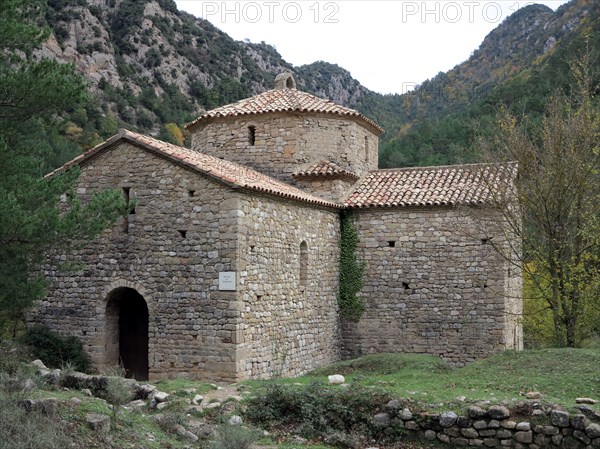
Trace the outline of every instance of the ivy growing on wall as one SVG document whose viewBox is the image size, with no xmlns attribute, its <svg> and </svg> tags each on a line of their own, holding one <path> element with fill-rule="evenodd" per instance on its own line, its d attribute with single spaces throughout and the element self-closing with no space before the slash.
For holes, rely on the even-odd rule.
<svg viewBox="0 0 600 449">
<path fill-rule="evenodd" d="M 340 315 L 344 318 L 357 321 L 361 318 L 365 308 L 363 301 L 357 294 L 361 289 L 363 285 L 363 275 L 365 267 L 365 263 L 359 263 L 356 258 L 356 250 L 359 240 L 358 233 L 354 225 L 353 217 L 353 213 L 348 211 L 342 211 L 341 218 L 340 254 L 339 287 L 339 293 L 338 300 L 340 311 Z"/>
</svg>

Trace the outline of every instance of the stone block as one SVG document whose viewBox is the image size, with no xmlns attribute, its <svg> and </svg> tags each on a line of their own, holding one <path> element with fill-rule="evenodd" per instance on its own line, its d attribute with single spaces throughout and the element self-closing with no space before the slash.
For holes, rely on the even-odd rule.
<svg viewBox="0 0 600 449">
<path fill-rule="evenodd" d="M 505 439 L 512 438 L 512 433 L 510 430 L 506 429 L 501 429 L 497 431 L 496 436 L 501 439 Z"/>
<path fill-rule="evenodd" d="M 374 424 L 378 427 L 383 428 L 389 426 L 390 422 L 390 415 L 387 413 L 379 413 L 375 415 L 374 414 L 373 420 Z"/>
<path fill-rule="evenodd" d="M 431 430 L 426 430 L 424 433 L 424 438 L 428 440 L 435 440 L 437 436 L 435 431 Z"/>
<path fill-rule="evenodd" d="M 473 439 L 478 437 L 479 436 L 478 432 L 474 429 L 470 428 L 464 428 L 459 432 L 466 438 Z"/>
<path fill-rule="evenodd" d="M 552 410 L 550 414 L 551 422 L 553 425 L 564 428 L 569 426 L 569 413 L 564 411 L 558 410 Z"/>
<path fill-rule="evenodd" d="M 439 420 L 440 425 L 445 428 L 453 426 L 456 422 L 458 418 L 458 416 L 455 412 L 449 411 L 448 412 L 444 412 L 440 415 Z"/>
<path fill-rule="evenodd" d="M 488 416 L 487 411 L 477 406 L 470 406 L 468 410 L 469 416 L 471 418 L 476 420 L 480 420 L 487 417 Z"/>
<path fill-rule="evenodd" d="M 487 427 L 487 422 L 483 420 L 480 420 L 473 422 L 472 427 L 478 430 L 486 429 L 488 426 Z"/>
<path fill-rule="evenodd" d="M 111 423 L 110 421 L 110 417 L 106 415 L 99 414 L 93 413 L 89 413 L 86 418 L 88 426 L 94 431 L 105 434 L 109 432 Z"/>
<path fill-rule="evenodd" d="M 515 433 L 514 438 L 518 442 L 527 444 L 533 442 L 533 432 L 531 431 L 519 431 Z"/>
<path fill-rule="evenodd" d="M 491 437 L 496 435 L 497 433 L 495 429 L 485 429 L 483 430 L 479 430 L 479 435 L 483 437 Z"/>
<path fill-rule="evenodd" d="M 588 418 L 585 415 L 581 414 L 577 414 L 579 415 L 574 415 L 570 417 L 571 426 L 575 429 L 579 430 L 583 430 L 588 426 L 589 422 Z"/>
<path fill-rule="evenodd" d="M 588 425 L 585 429 L 587 435 L 591 438 L 600 438 L 600 425 L 596 423 L 593 423 Z"/>
<path fill-rule="evenodd" d="M 497 405 L 493 405 L 495 406 L 491 406 L 488 410 L 489 417 L 495 420 L 502 420 L 507 418 L 510 416 L 510 412 L 508 408 L 503 406 Z"/>
<path fill-rule="evenodd" d="M 440 433 L 437 433 L 437 437 L 439 441 L 440 441 L 447 444 L 450 443 L 450 436 L 444 433 Z"/>
</svg>

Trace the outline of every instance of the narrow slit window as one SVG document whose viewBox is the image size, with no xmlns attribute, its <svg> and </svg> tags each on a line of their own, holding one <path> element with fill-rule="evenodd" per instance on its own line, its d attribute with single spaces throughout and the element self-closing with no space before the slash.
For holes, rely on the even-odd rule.
<svg viewBox="0 0 600 449">
<path fill-rule="evenodd" d="M 303 290 L 306 287 L 308 279 L 308 246 L 305 240 L 300 245 L 300 286 Z"/>
<path fill-rule="evenodd" d="M 131 205 L 131 188 L 129 187 L 123 187 L 123 192 L 127 208 L 129 208 L 129 214 L 131 215 L 136 214 L 135 206 L 130 207 Z"/>
<path fill-rule="evenodd" d="M 129 210 L 131 201 L 130 192 L 130 187 L 123 187 L 122 189 L 126 206 Z M 123 219 L 123 232 L 127 234 L 129 231 L 129 217 L 127 214 Z M 129 214 L 135 214 L 135 210 L 134 209 L 129 211 Z"/>
<path fill-rule="evenodd" d="M 255 146 L 256 136 L 256 127 L 254 126 L 249 126 L 248 129 L 248 139 L 249 143 L 251 146 Z"/>
<path fill-rule="evenodd" d="M 369 162 L 370 159 L 369 154 L 369 141 L 367 136 L 365 136 L 364 141 L 365 160 L 367 162 Z"/>
</svg>

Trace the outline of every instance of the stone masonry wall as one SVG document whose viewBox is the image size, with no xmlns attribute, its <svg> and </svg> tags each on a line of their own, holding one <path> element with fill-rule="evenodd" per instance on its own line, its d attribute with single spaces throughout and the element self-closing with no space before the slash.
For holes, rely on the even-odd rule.
<svg viewBox="0 0 600 449">
<path fill-rule="evenodd" d="M 127 216 L 128 225 L 122 221 L 67 259 L 84 264 L 85 269 L 77 272 L 60 272 L 51 261 L 45 268 L 45 274 L 50 283 L 47 298 L 41 301 L 32 318 L 63 334 L 80 337 L 96 365 L 100 366 L 107 362 L 107 300 L 111 292 L 120 287 L 131 287 L 142 295 L 149 309 L 149 373 L 151 379 L 180 375 L 220 379 L 235 378 L 235 343 L 239 314 L 236 307 L 236 292 L 218 291 L 218 272 L 235 271 L 238 195 L 219 184 L 132 145 L 122 143 L 88 162 L 82 167 L 78 192 L 85 200 L 94 189 L 129 187 L 131 199 L 136 201 L 135 214 Z M 65 255 L 56 255 L 56 259 L 65 260 Z"/>
<path fill-rule="evenodd" d="M 379 209 L 359 210 L 356 223 L 360 238 L 357 258 L 366 263 L 362 295 L 366 302 L 366 311 L 359 323 L 343 322 L 344 356 L 353 356 L 371 353 L 393 352 L 424 353 L 436 355 L 459 366 L 465 363 L 505 349 L 520 349 L 522 345 L 521 327 L 518 323 L 518 295 L 511 296 L 521 287 L 515 269 L 509 276 L 509 263 L 494 250 L 488 239 L 492 236 L 497 245 L 503 235 L 491 231 L 483 235 L 476 221 L 459 209 L 446 208 L 416 209 Z"/>
<path fill-rule="evenodd" d="M 291 175 L 301 167 L 325 159 L 333 161 L 345 169 L 353 172 L 360 176 L 378 166 L 378 137 L 372 131 L 352 120 L 323 114 L 305 114 L 299 115 L 274 113 L 248 117 L 222 118 L 209 122 L 192 134 L 192 148 L 207 154 L 247 165 L 261 172 L 290 183 L 295 183 Z M 255 145 L 249 143 L 249 126 L 255 127 Z"/>
<path fill-rule="evenodd" d="M 467 412 L 460 415 L 452 411 L 440 413 L 413 413 L 409 408 L 403 407 L 402 401 L 392 400 L 387 405 L 385 410 L 373 417 L 374 421 L 383 429 L 390 427 L 400 428 L 410 435 L 418 435 L 427 440 L 445 443 L 444 447 L 460 448 L 473 447 L 488 447 L 526 449 L 560 448 L 577 449 L 591 449 L 600 447 L 600 414 L 588 406 L 580 406 L 580 413 L 571 414 L 555 407 L 538 403 L 517 403 L 511 410 L 501 405 L 493 405 L 486 409 L 478 406 L 470 406 Z M 517 412 L 525 412 L 526 416 Z"/>
<path fill-rule="evenodd" d="M 339 244 L 339 219 L 337 210 L 327 210 L 256 196 L 245 196 L 241 201 L 242 221 L 239 234 L 239 266 L 244 338 L 239 357 L 240 378 L 263 378 L 298 375 L 322 365 L 334 362 L 340 358 L 337 299 Z"/>
</svg>

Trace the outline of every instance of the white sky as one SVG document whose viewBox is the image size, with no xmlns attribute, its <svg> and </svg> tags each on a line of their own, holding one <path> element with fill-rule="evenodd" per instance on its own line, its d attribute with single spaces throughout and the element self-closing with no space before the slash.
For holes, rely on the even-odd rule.
<svg viewBox="0 0 600 449">
<path fill-rule="evenodd" d="M 445 72 L 464 61 L 478 48 L 486 35 L 517 9 L 533 3 L 545 4 L 555 10 L 568 0 L 550 0 L 533 2 L 508 0 L 486 1 L 465 1 L 435 0 L 418 1 L 398 0 L 374 1 L 362 0 L 259 0 L 215 1 L 193 0 L 175 0 L 179 9 L 208 20 L 236 40 L 248 39 L 252 42 L 265 42 L 275 47 L 286 61 L 297 66 L 321 60 L 338 65 L 348 70 L 365 87 L 380 93 L 403 93 L 441 71 Z"/>
</svg>

